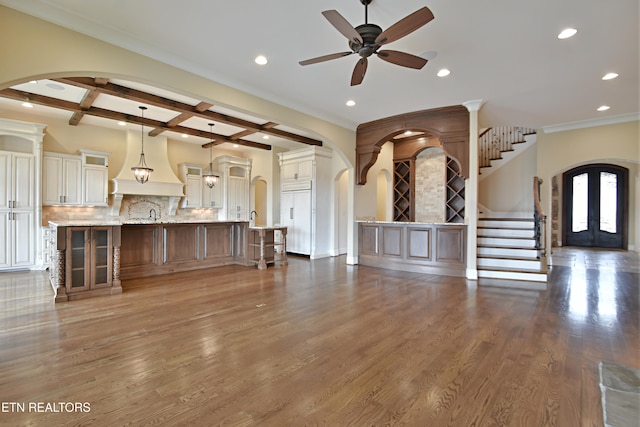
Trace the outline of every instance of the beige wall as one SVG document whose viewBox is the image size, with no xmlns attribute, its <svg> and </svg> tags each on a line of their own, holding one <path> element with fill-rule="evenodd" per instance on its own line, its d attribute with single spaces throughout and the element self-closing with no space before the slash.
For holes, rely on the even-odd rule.
<svg viewBox="0 0 640 427">
<path fill-rule="evenodd" d="M 537 146 L 537 175 L 545 181 L 541 191 L 542 208 L 547 213 L 551 213 L 551 177 L 564 172 L 577 166 L 593 163 L 609 163 L 618 164 L 629 168 L 629 234 L 628 239 L 629 249 L 640 250 L 640 201 L 640 178 L 638 165 L 640 164 L 640 121 L 628 122 L 567 131 L 547 134 L 539 132 Z"/>
<path fill-rule="evenodd" d="M 533 179 L 536 175 L 537 155 L 536 144 L 523 150 L 523 151 L 486 177 L 479 180 L 478 197 L 478 202 L 491 212 L 508 213 L 520 213 L 524 212 L 533 214 Z"/>
</svg>

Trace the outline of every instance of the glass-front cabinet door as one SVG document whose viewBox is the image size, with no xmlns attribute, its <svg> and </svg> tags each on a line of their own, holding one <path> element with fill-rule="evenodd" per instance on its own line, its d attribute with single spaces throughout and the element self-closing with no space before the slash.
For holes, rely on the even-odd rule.
<svg viewBox="0 0 640 427">
<path fill-rule="evenodd" d="M 66 272 L 66 288 L 68 293 L 80 292 L 98 288 L 108 287 L 112 285 L 112 232 L 111 227 L 98 227 L 71 227 L 67 229 Z"/>
<path fill-rule="evenodd" d="M 66 273 L 66 289 L 68 293 L 88 290 L 90 287 L 90 278 L 91 274 L 90 265 L 90 227 L 74 227 L 67 230 Z"/>
<path fill-rule="evenodd" d="M 110 261 L 112 257 L 111 232 L 111 227 L 92 227 L 91 251 L 92 275 L 92 288 L 106 287 L 111 286 L 112 276 L 111 268 L 112 264 Z"/>
</svg>

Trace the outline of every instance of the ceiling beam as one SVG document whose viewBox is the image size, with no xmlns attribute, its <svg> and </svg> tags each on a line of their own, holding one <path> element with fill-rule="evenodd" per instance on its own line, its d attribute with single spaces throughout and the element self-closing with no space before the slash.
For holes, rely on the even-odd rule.
<svg viewBox="0 0 640 427">
<path fill-rule="evenodd" d="M 91 107 L 96 98 L 100 95 L 100 91 L 96 88 L 87 91 L 84 96 L 80 103 L 81 109 L 85 110 Z M 74 126 L 78 125 L 84 115 L 84 112 L 75 112 L 69 121 L 69 125 Z M 102 86 L 108 83 L 108 79 L 104 78 L 95 78 L 94 80 L 97 86 Z"/>
<path fill-rule="evenodd" d="M 169 109 L 180 114 L 186 113 L 195 116 L 218 122 L 223 123 L 258 132 L 309 145 L 322 146 L 322 141 L 281 130 L 276 129 L 271 126 L 262 125 L 246 120 L 220 113 L 207 110 L 200 111 L 195 107 L 185 103 L 155 95 L 142 91 L 111 83 L 100 86 L 96 85 L 94 79 L 80 77 L 78 78 L 59 78 L 53 80 L 63 83 L 68 84 L 90 90 L 96 89 L 105 94 L 122 98 L 155 106 L 160 108 Z"/>
<path fill-rule="evenodd" d="M 167 127 L 172 128 L 194 116 L 194 112 L 184 112 L 165 123 Z M 213 104 L 201 102 L 193 108 L 197 111 L 202 112 L 213 106 Z M 151 136 L 156 136 L 165 131 L 165 129 L 161 128 L 155 128 L 148 134 Z"/>
<path fill-rule="evenodd" d="M 196 136 L 208 139 L 215 139 L 216 145 L 226 142 L 233 143 L 249 147 L 270 150 L 272 146 L 241 139 L 233 140 L 229 140 L 227 136 L 223 135 L 177 125 L 169 129 L 165 123 L 160 121 L 129 114 L 93 107 L 86 109 L 81 108 L 81 104 L 49 97 L 9 88 L 0 90 L 0 96 L 11 99 L 22 101 L 28 100 L 30 103 L 61 109 L 77 113 L 118 121 L 122 121 L 154 128 L 161 128 L 167 131 L 172 131 L 189 135 Z"/>
</svg>

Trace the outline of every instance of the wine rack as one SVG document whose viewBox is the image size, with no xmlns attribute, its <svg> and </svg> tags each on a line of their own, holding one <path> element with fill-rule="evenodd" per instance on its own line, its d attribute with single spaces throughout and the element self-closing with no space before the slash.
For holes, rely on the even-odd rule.
<svg viewBox="0 0 640 427">
<path fill-rule="evenodd" d="M 458 163 L 451 158 L 447 157 L 446 178 L 446 201 L 445 205 L 446 223 L 464 223 L 465 194 L 465 183 L 463 178 L 459 175 L 460 171 Z"/>
<path fill-rule="evenodd" d="M 413 207 L 414 203 L 413 198 L 413 189 L 414 161 L 412 160 L 394 161 L 394 188 L 393 220 L 396 221 L 408 222 L 413 221 L 414 216 Z"/>
</svg>

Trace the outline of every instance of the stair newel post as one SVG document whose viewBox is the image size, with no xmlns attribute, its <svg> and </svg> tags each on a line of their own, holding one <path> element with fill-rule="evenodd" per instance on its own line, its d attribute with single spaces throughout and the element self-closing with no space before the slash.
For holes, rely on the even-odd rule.
<svg viewBox="0 0 640 427">
<path fill-rule="evenodd" d="M 543 182 L 539 177 L 534 177 L 533 182 L 534 208 L 534 233 L 536 244 L 536 248 L 538 251 L 538 257 L 541 261 L 541 267 L 546 272 L 547 267 L 546 264 L 546 216 L 542 211 L 540 199 L 540 189 Z"/>
</svg>

